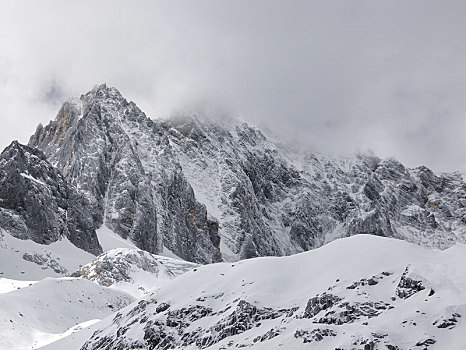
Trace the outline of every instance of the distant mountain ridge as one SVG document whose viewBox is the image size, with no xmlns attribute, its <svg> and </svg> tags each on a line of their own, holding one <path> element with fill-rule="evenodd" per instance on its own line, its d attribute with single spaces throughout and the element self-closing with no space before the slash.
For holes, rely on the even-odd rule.
<svg viewBox="0 0 466 350">
<path fill-rule="evenodd" d="M 287 152 L 255 128 L 239 122 L 217 122 L 196 114 L 182 114 L 168 120 L 151 120 L 132 102 L 128 102 L 115 88 L 99 85 L 78 99 L 65 102 L 54 121 L 45 126 L 39 125 L 28 146 L 38 148 L 89 201 L 96 227 L 103 223 L 124 238 L 129 238 L 140 248 L 156 254 L 168 249 L 185 260 L 201 263 L 206 263 L 270 255 L 287 255 L 316 248 L 337 238 L 362 233 L 399 238 L 422 245 L 446 248 L 457 242 L 466 242 L 466 185 L 460 174 L 435 174 L 427 168 L 408 169 L 395 159 L 381 159 L 372 155 L 361 155 L 350 158 L 332 158 L 312 154 Z"/>
</svg>

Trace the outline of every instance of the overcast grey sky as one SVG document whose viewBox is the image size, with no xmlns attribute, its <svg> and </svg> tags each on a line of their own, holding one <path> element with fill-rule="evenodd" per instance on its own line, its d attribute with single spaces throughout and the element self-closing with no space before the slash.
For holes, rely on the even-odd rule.
<svg viewBox="0 0 466 350">
<path fill-rule="evenodd" d="M 0 1 L 0 146 L 4 147 L 14 138 L 25 143 L 39 122 L 45 123 L 54 118 L 64 99 L 82 94 L 101 82 L 117 87 L 125 97 L 136 102 L 150 117 L 167 117 L 175 110 L 198 100 L 216 104 L 258 125 L 265 125 L 272 131 L 322 152 L 347 152 L 371 150 L 382 156 L 394 156 L 411 166 L 424 164 L 438 171 L 466 170 L 466 1 L 191 1 Z"/>
</svg>

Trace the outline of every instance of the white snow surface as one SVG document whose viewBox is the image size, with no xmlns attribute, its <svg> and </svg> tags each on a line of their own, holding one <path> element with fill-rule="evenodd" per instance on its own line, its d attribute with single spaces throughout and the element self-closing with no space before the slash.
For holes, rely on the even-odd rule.
<svg viewBox="0 0 466 350">
<path fill-rule="evenodd" d="M 135 299 L 125 293 L 100 286 L 84 279 L 68 278 L 47 278 L 28 287 L 0 295 L 0 349 L 15 349 L 19 350 L 37 348 L 58 339 L 63 336 L 90 324 L 99 320 L 129 304 Z"/>
<path fill-rule="evenodd" d="M 48 277 L 61 277 L 73 272 L 90 261 L 95 258 L 95 256 L 74 246 L 66 237 L 62 237 L 62 239 L 48 245 L 38 244 L 31 240 L 22 240 L 14 237 L 4 230 L 0 230 L 0 277 L 17 280 L 36 281 Z M 35 260 L 36 262 L 30 261 Z"/>
<path fill-rule="evenodd" d="M 130 239 L 125 239 L 120 236 L 104 224 L 96 231 L 99 242 L 104 252 L 114 249 L 118 248 L 139 249 Z M 164 257 L 175 259 L 185 262 L 183 260 L 171 251 L 166 247 L 163 247 L 163 252 L 159 255 L 157 255 L 159 258 Z"/>
<path fill-rule="evenodd" d="M 35 178 L 29 174 L 25 173 L 23 173 L 19 174 L 23 177 L 30 179 L 30 180 L 39 185 L 43 186 L 47 186 L 44 182 L 39 180 Z"/>
<path fill-rule="evenodd" d="M 0 278 L 0 294 L 5 293 L 6 293 L 26 287 L 30 286 L 38 281 L 23 281 L 5 278 Z"/>
<path fill-rule="evenodd" d="M 197 305 L 210 308 L 214 313 L 193 321 L 188 319 L 188 326 L 182 332 L 200 332 L 206 336 L 235 325 L 224 324 L 215 331 L 212 326 L 221 325 L 243 300 L 259 309 L 270 308 L 274 310 L 297 308 L 291 316 L 282 314 L 275 318 L 262 320 L 236 334 L 219 339 L 207 349 L 224 349 L 237 346 L 245 346 L 257 349 L 362 349 L 364 342 L 372 341 L 375 345 L 374 349 L 387 349 L 387 345 L 397 346 L 401 349 L 423 349 L 419 344 L 429 339 L 434 342 L 428 349 L 447 349 L 460 350 L 466 347 L 466 246 L 459 244 L 444 251 L 417 246 L 404 241 L 367 235 L 358 235 L 349 238 L 339 239 L 315 250 L 287 257 L 269 257 L 246 260 L 235 263 L 221 263 L 203 266 L 181 275 L 159 290 L 143 298 L 148 303 L 142 314 L 129 314 L 138 304 L 133 304 L 120 311 L 122 315 L 117 323 L 113 322 L 115 315 L 110 315 L 106 319 L 47 346 L 43 349 L 79 349 L 98 329 L 100 337 L 114 337 L 119 327 L 129 326 L 127 332 L 117 340 L 128 343 L 143 341 L 145 323 L 133 322 L 136 317 L 147 316 L 149 320 L 157 320 L 163 324 L 170 313 Z M 363 315 L 341 325 L 323 323 L 319 321 L 322 317 L 336 315 L 345 310 L 345 303 L 357 307 L 366 303 L 384 303 L 387 307 L 378 311 L 377 315 L 370 317 Z M 341 301 L 319 312 L 315 317 L 305 318 L 304 313 L 309 300 L 324 293 L 339 297 Z M 422 283 L 423 289 L 404 299 L 397 295 L 397 288 L 407 268 L 407 277 Z M 304 343 L 303 337 L 297 336 L 297 330 L 310 334 L 318 329 L 334 332 L 335 336 L 325 336 L 321 339 Z M 374 285 L 363 284 L 351 289 L 347 288 L 356 282 L 374 277 L 378 282 Z M 163 302 L 171 305 L 167 311 L 155 313 L 155 307 Z M 445 328 L 437 327 L 442 321 L 453 317 L 457 321 Z M 270 331 L 277 334 L 264 340 L 258 339 Z M 168 327 L 162 328 L 177 338 L 182 337 Z M 197 349 L 194 343 L 178 349 Z"/>
<path fill-rule="evenodd" d="M 105 225 L 102 225 L 96 232 L 99 242 L 104 252 L 108 251 L 115 248 L 127 248 L 138 249 L 133 242 L 132 243 L 129 239 L 125 239 L 115 233 L 109 228 Z"/>
<path fill-rule="evenodd" d="M 100 243 L 107 252 L 97 257 L 76 247 L 64 237 L 59 241 L 46 245 L 37 244 L 31 240 L 17 239 L 4 230 L 0 230 L 0 349 L 11 350 L 34 349 L 74 333 L 95 323 L 179 275 L 199 265 L 168 257 L 153 255 L 138 249 L 128 240 L 123 239 L 104 226 L 97 231 Z M 116 282 L 108 288 L 83 278 L 64 277 L 93 262 L 99 261 L 103 256 L 113 257 L 136 253 L 144 255 L 155 261 L 159 266 L 157 274 L 151 273 L 129 263 L 128 274 L 132 278 L 131 282 Z"/>
</svg>

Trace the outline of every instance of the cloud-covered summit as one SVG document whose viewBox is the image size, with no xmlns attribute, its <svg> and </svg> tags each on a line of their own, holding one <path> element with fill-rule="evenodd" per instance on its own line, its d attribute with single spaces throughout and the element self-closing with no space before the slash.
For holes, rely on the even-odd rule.
<svg viewBox="0 0 466 350">
<path fill-rule="evenodd" d="M 118 88 L 153 118 L 170 116 L 174 110 L 201 101 L 208 101 L 283 136 L 324 152 L 339 152 L 371 149 L 383 156 L 392 155 L 412 166 L 425 164 L 437 170 L 465 170 L 466 63 L 465 26 L 466 4 L 462 1 L 361 2 L 255 1 L 218 2 L 214 1 L 174 2 L 142 1 L 137 3 L 106 1 L 99 2 L 83 1 L 78 3 L 53 1 L 43 3 L 3 1 L 0 7 L 0 103 L 2 107 L 0 140 L 5 147 L 13 137 L 25 141 L 37 123 L 53 119 L 61 102 L 70 96 L 78 96 L 96 83 L 104 81 Z"/>
</svg>

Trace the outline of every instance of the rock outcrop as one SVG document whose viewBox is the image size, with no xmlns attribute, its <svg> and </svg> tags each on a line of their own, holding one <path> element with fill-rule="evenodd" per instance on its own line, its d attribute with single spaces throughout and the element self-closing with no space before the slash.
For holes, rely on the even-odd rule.
<svg viewBox="0 0 466 350">
<path fill-rule="evenodd" d="M 112 287 L 117 289 L 121 289 L 138 297 L 145 295 L 179 275 L 199 266 L 197 264 L 189 263 L 185 261 L 154 255 L 142 250 L 126 248 L 117 248 L 105 252 L 97 257 L 92 261 L 70 275 L 73 277 L 79 277 L 84 278 L 106 287 Z"/>
<path fill-rule="evenodd" d="M 94 217 L 92 208 L 83 195 L 67 183 L 61 173 L 48 162 L 45 156 L 41 151 L 20 144 L 16 140 L 0 154 L 0 227 L 17 238 L 24 239 L 29 239 L 41 244 L 49 244 L 65 237 L 75 245 L 80 248 L 96 255 L 102 251 L 96 235 Z"/>
</svg>

